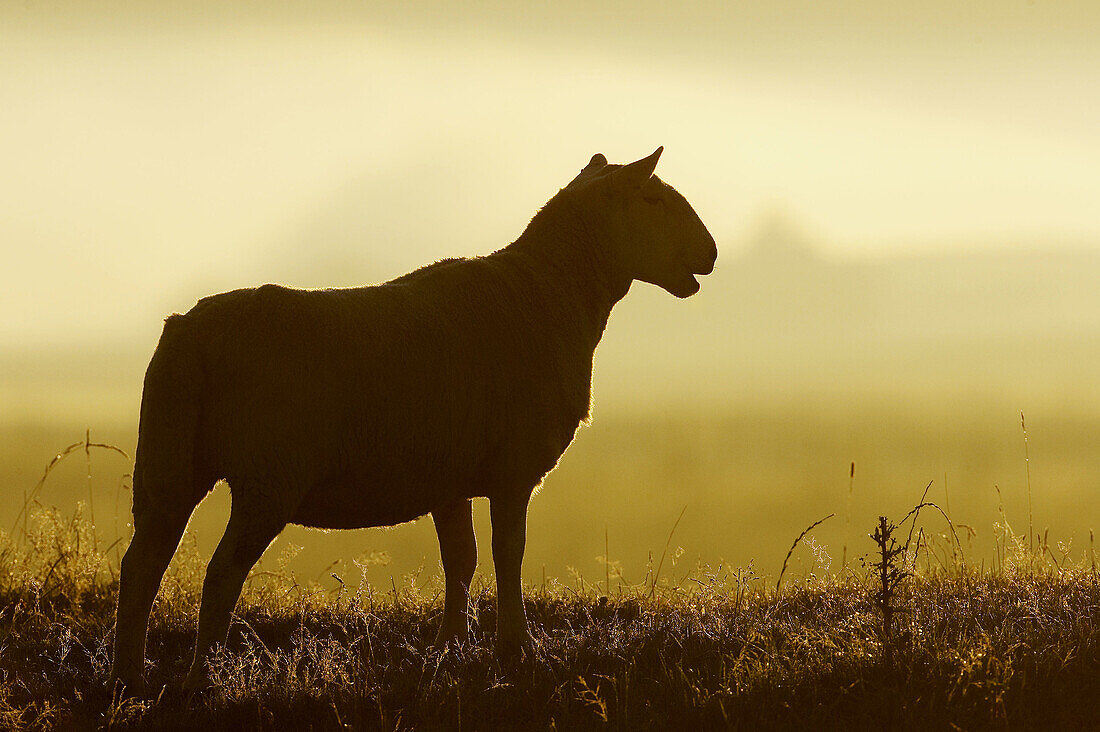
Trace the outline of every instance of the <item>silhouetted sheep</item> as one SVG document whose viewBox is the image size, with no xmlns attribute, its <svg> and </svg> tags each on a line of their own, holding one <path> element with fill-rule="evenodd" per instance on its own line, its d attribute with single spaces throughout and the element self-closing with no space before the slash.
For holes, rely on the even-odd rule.
<svg viewBox="0 0 1100 732">
<path fill-rule="evenodd" d="M 186 314 L 169 316 L 145 377 L 134 479 L 134 536 L 122 562 L 112 674 L 131 690 L 140 690 L 148 612 L 193 509 L 220 479 L 228 480 L 233 504 L 226 532 L 209 563 L 203 587 L 195 657 L 186 685 L 203 685 L 210 646 L 226 639 L 230 617 L 248 571 L 287 523 L 334 529 L 393 525 L 432 513 L 438 534 L 447 590 L 439 642 L 467 638 L 468 587 L 477 562 L 470 498 L 489 497 L 498 594 L 497 646 L 516 647 L 529 641 L 520 578 L 529 497 L 558 460 L 589 413 L 593 355 L 613 306 L 637 279 L 657 284 L 678 297 L 691 296 L 700 286 L 694 275 L 711 273 L 717 254 L 715 242 L 686 199 L 652 174 L 662 149 L 629 165 L 611 165 L 598 153 L 574 180 L 539 211 L 516 242 L 488 256 L 440 261 L 381 285 L 351 289 L 304 291 L 269 285 L 206 297 Z"/>
</svg>

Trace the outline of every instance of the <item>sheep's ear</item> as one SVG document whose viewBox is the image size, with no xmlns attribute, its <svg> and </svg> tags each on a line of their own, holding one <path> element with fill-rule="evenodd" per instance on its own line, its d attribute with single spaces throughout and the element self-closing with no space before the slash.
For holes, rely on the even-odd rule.
<svg viewBox="0 0 1100 732">
<path fill-rule="evenodd" d="M 652 175 L 663 150 L 663 145 L 649 156 L 624 166 L 614 171 L 611 176 L 614 191 L 632 192 L 640 190 Z"/>
<path fill-rule="evenodd" d="M 568 188 L 577 185 L 581 182 L 589 180 L 594 176 L 602 169 L 607 166 L 607 158 L 603 155 L 598 153 L 593 156 L 589 162 L 566 187 Z"/>
<path fill-rule="evenodd" d="M 596 153 L 582 171 L 592 171 L 606 166 L 608 162 L 605 156 L 600 153 Z"/>
</svg>

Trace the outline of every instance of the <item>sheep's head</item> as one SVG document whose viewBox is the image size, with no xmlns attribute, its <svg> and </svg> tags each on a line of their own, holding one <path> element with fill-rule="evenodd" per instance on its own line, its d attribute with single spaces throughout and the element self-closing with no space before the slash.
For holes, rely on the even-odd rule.
<svg viewBox="0 0 1100 732">
<path fill-rule="evenodd" d="M 687 200 L 677 191 L 653 174 L 663 148 L 659 148 L 650 156 L 626 165 L 609 164 L 602 154 L 596 154 L 568 188 L 575 189 L 608 236 L 609 253 L 619 268 L 629 277 L 657 285 L 674 295 L 683 298 L 694 294 L 701 288 L 696 276 L 712 273 L 717 256 L 715 241 Z"/>
</svg>

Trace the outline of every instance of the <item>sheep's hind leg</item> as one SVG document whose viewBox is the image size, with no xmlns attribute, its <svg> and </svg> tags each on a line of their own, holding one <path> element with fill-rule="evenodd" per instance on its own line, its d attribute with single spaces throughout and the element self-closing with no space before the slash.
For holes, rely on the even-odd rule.
<svg viewBox="0 0 1100 732">
<path fill-rule="evenodd" d="M 437 533 L 445 576 L 445 596 L 442 623 L 435 643 L 440 646 L 450 641 L 466 642 L 468 634 L 469 587 L 476 567 L 477 551 L 472 519 L 471 500 L 463 499 L 445 505 L 431 512 Z"/>
<path fill-rule="evenodd" d="M 147 630 L 150 613 L 164 573 L 177 548 L 190 516 L 191 509 L 142 508 L 134 513 L 134 535 L 121 563 L 118 603 L 111 678 L 120 682 L 128 694 L 140 695 L 143 691 L 143 673 Z"/>
<path fill-rule="evenodd" d="M 249 572 L 271 542 L 286 525 L 286 518 L 280 501 L 272 499 L 270 495 L 262 497 L 242 490 L 234 492 L 230 517 L 227 528 L 210 561 L 204 580 L 194 660 L 185 683 L 185 689 L 196 690 L 207 684 L 207 656 L 215 643 L 226 643 L 231 616 Z"/>
<path fill-rule="evenodd" d="M 497 624 L 497 648 L 504 653 L 513 653 L 530 645 L 530 637 L 522 598 L 521 569 L 526 537 L 526 513 L 531 492 L 524 492 L 515 494 L 491 497 L 490 509 L 492 526 L 492 549 L 497 578 L 498 611 Z"/>
</svg>

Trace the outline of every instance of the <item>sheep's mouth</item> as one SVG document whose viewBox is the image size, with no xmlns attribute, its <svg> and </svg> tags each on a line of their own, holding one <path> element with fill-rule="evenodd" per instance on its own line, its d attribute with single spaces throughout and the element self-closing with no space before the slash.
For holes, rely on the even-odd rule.
<svg viewBox="0 0 1100 732">
<path fill-rule="evenodd" d="M 689 297 L 697 293 L 701 288 L 699 281 L 695 275 L 700 273 L 688 272 L 682 282 L 682 284 L 674 289 L 668 289 L 671 293 L 680 298 L 684 298 Z"/>
<path fill-rule="evenodd" d="M 710 274 L 713 272 L 715 265 L 715 261 L 708 261 L 710 262 L 689 264 L 689 269 L 692 275 L 700 275 L 705 276 Z"/>
<path fill-rule="evenodd" d="M 665 287 L 674 295 L 681 298 L 689 297 L 697 293 L 702 288 L 697 276 L 705 276 L 711 274 L 714 269 L 714 260 L 702 261 L 696 260 L 694 261 L 683 261 L 683 268 L 677 276 L 678 284 L 672 287 Z"/>
</svg>

